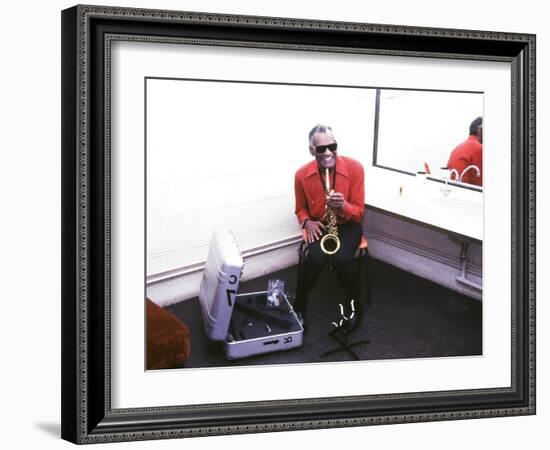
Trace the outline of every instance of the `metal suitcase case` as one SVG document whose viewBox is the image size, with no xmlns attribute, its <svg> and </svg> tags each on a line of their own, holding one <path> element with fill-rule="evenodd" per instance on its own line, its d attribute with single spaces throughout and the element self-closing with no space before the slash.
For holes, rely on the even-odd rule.
<svg viewBox="0 0 550 450">
<path fill-rule="evenodd" d="M 206 334 L 211 340 L 224 341 L 226 359 L 232 360 L 260 354 L 286 350 L 302 346 L 303 340 L 303 329 L 285 294 L 282 294 L 278 307 L 269 306 L 267 302 L 267 291 L 248 293 L 237 293 L 244 263 L 233 234 L 227 230 L 218 230 L 213 235 L 200 287 L 199 297 Z"/>
</svg>

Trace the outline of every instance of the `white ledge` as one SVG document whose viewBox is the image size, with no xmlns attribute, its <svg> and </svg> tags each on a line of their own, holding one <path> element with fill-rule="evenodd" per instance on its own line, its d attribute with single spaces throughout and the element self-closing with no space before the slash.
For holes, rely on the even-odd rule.
<svg viewBox="0 0 550 450">
<path fill-rule="evenodd" d="M 446 186 L 450 191 L 446 196 L 441 190 L 445 185 L 439 182 L 427 180 L 423 183 L 413 176 L 376 167 L 370 167 L 366 179 L 366 204 L 407 218 L 478 240 L 483 242 L 483 192 L 451 185 Z"/>
</svg>

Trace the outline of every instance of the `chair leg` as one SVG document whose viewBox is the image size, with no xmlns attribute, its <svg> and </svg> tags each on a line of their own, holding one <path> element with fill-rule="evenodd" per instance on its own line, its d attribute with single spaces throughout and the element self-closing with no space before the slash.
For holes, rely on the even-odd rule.
<svg viewBox="0 0 550 450">
<path fill-rule="evenodd" d="M 298 252 L 299 254 L 298 269 L 296 287 L 296 293 L 294 301 L 294 305 L 300 299 L 302 302 L 303 290 L 303 267 L 305 256 L 306 247 L 305 245 L 305 241 L 302 241 L 299 247 Z"/>
<path fill-rule="evenodd" d="M 362 283 L 366 286 L 365 290 L 365 294 L 367 298 L 366 304 L 371 306 L 371 286 L 369 278 L 369 258 L 370 258 L 369 254 L 368 249 L 364 249 L 361 254 L 360 259 L 360 266 L 359 271 Z"/>
<path fill-rule="evenodd" d="M 370 259 L 370 255 L 368 249 L 366 250 L 365 261 L 365 279 L 367 287 L 366 289 L 368 298 L 368 305 L 372 305 L 372 295 L 371 284 L 369 274 Z"/>
</svg>

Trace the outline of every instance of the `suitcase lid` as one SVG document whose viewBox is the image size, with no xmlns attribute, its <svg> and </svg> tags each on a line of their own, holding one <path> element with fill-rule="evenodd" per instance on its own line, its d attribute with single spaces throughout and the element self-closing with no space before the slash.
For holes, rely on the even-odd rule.
<svg viewBox="0 0 550 450">
<path fill-rule="evenodd" d="M 227 335 L 238 289 L 244 263 L 236 241 L 232 232 L 226 229 L 219 229 L 214 232 L 211 242 L 200 287 L 199 296 L 206 333 L 211 340 L 224 341 Z"/>
</svg>

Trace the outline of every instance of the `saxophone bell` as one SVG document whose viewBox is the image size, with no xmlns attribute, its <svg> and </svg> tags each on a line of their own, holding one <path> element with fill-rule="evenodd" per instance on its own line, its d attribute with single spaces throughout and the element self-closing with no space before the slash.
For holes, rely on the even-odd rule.
<svg viewBox="0 0 550 450">
<path fill-rule="evenodd" d="M 337 235 L 330 233 L 323 236 L 320 243 L 321 250 L 326 254 L 329 255 L 335 254 L 339 249 L 340 247 L 340 241 Z"/>
</svg>

